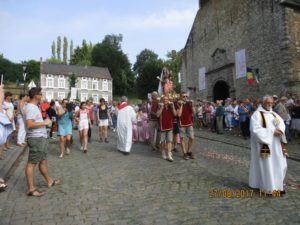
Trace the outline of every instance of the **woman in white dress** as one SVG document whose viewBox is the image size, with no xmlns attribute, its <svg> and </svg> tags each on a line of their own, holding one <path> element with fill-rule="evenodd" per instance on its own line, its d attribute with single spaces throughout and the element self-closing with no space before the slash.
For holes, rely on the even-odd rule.
<svg viewBox="0 0 300 225">
<path fill-rule="evenodd" d="M 91 123 L 89 115 L 89 111 L 86 107 L 86 103 L 84 102 L 82 102 L 80 106 L 80 110 L 77 113 L 78 122 L 78 126 L 80 141 L 81 146 L 80 149 L 83 153 L 87 153 L 88 134 L 89 125 L 91 125 Z"/>
<path fill-rule="evenodd" d="M 17 141 L 17 145 L 21 147 L 25 147 L 26 145 L 25 141 L 26 135 L 26 133 L 24 121 L 24 109 L 25 105 L 28 101 L 29 99 L 28 95 L 22 94 L 21 94 L 19 98 L 19 100 L 17 110 L 17 120 L 19 129 L 18 132 Z"/>
<path fill-rule="evenodd" d="M 5 92 L 3 104 L 3 109 L 11 122 L 13 126 L 13 131 L 15 131 L 16 130 L 14 116 L 14 106 L 12 102 L 12 93 L 10 92 Z M 6 149 L 10 149 L 11 148 L 10 137 L 8 137 L 6 142 L 4 146 Z"/>
</svg>

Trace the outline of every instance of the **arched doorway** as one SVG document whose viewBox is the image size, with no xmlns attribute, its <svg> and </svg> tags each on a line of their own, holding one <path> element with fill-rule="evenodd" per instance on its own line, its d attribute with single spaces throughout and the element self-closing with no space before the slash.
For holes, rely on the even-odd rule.
<svg viewBox="0 0 300 225">
<path fill-rule="evenodd" d="M 215 83 L 213 90 L 213 97 L 214 101 L 219 100 L 224 100 L 229 97 L 229 88 L 228 84 L 224 81 L 219 81 Z"/>
</svg>

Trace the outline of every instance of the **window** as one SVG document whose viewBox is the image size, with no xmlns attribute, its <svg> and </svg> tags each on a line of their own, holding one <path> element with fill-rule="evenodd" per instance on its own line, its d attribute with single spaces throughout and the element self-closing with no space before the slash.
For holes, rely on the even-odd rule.
<svg viewBox="0 0 300 225">
<path fill-rule="evenodd" d="M 45 96 L 48 101 L 50 102 L 53 98 L 53 92 L 51 92 L 47 91 L 46 94 L 46 96 Z"/>
<path fill-rule="evenodd" d="M 92 97 L 93 99 L 93 103 L 97 103 L 98 104 L 99 103 L 99 99 L 98 94 L 93 94 Z"/>
<path fill-rule="evenodd" d="M 59 76 L 58 83 L 58 88 L 65 88 L 65 80 L 64 76 Z"/>
<path fill-rule="evenodd" d="M 58 98 L 59 100 L 63 100 L 65 97 L 65 92 L 58 92 Z"/>
<path fill-rule="evenodd" d="M 88 100 L 88 93 L 81 93 L 81 100 L 82 102 Z"/>
<path fill-rule="evenodd" d="M 46 80 L 46 88 L 53 88 L 54 84 L 53 77 L 47 77 Z"/>
<path fill-rule="evenodd" d="M 103 98 L 106 100 L 104 101 L 108 101 L 108 95 L 102 95 L 102 99 Z"/>
<path fill-rule="evenodd" d="M 107 80 L 103 80 L 102 85 L 102 90 L 104 91 L 108 91 L 108 81 Z"/>
<path fill-rule="evenodd" d="M 88 82 L 87 78 L 82 78 L 81 81 L 81 89 L 88 89 Z"/>
<path fill-rule="evenodd" d="M 98 90 L 98 81 L 97 80 L 93 80 L 92 85 L 92 89 L 94 90 Z"/>
</svg>

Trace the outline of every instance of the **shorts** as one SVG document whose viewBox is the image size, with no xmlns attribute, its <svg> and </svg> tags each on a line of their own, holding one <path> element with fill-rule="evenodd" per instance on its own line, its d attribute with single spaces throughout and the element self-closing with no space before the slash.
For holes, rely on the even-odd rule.
<svg viewBox="0 0 300 225">
<path fill-rule="evenodd" d="M 89 129 L 89 124 L 88 120 L 84 121 L 80 121 L 78 126 L 78 130 Z"/>
<path fill-rule="evenodd" d="M 163 142 L 172 143 L 173 139 L 173 131 L 171 130 L 167 131 L 160 131 L 160 143 L 165 143 Z"/>
<path fill-rule="evenodd" d="M 231 125 L 234 127 L 238 126 L 239 122 L 239 120 L 236 120 L 233 116 L 231 120 Z"/>
<path fill-rule="evenodd" d="M 109 124 L 109 120 L 107 119 L 102 120 L 100 119 L 99 123 L 99 127 L 104 126 L 108 126 Z"/>
<path fill-rule="evenodd" d="M 180 127 L 180 134 L 181 138 L 185 138 L 187 137 L 193 139 L 194 139 L 194 131 L 193 126 L 190 126 L 186 127 Z"/>
<path fill-rule="evenodd" d="M 47 138 L 39 137 L 31 137 L 27 138 L 28 147 L 29 147 L 28 163 L 37 164 L 41 161 L 46 159 L 47 154 L 46 151 L 48 147 L 48 140 Z"/>
</svg>

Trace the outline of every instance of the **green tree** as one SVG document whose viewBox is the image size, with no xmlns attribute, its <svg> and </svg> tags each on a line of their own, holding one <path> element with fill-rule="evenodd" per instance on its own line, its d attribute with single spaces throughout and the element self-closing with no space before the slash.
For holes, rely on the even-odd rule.
<svg viewBox="0 0 300 225">
<path fill-rule="evenodd" d="M 166 56 L 167 56 L 167 60 L 164 62 L 164 66 L 171 72 L 172 72 L 173 81 L 174 89 L 177 93 L 179 93 L 181 88 L 180 89 L 180 85 L 178 81 L 178 73 L 180 72 L 180 68 L 182 61 L 182 50 L 181 50 L 177 52 L 176 50 L 171 50 L 173 51 L 168 52 Z"/>
<path fill-rule="evenodd" d="M 71 60 L 72 58 L 74 53 L 74 49 L 73 40 L 70 41 L 70 45 L 69 58 L 71 64 Z"/>
<path fill-rule="evenodd" d="M 60 64 L 61 61 L 61 38 L 59 35 L 57 38 L 57 59 Z"/>
<path fill-rule="evenodd" d="M 52 54 L 52 58 L 55 59 L 56 59 L 56 55 L 55 52 L 56 48 L 55 45 L 55 41 L 53 41 L 52 44 L 51 48 Z"/>
<path fill-rule="evenodd" d="M 136 58 L 137 58 L 136 64 L 135 62 L 133 69 L 137 77 L 136 82 L 136 86 L 139 98 L 145 99 L 147 98 L 147 94 L 158 89 L 159 79 L 158 81 L 157 76 L 160 76 L 162 69 L 164 65 L 162 60 L 158 58 L 158 55 L 152 51 L 148 49 L 144 49 Z"/>
<path fill-rule="evenodd" d="M 135 79 L 134 74 L 131 69 L 131 65 L 128 58 L 126 54 L 124 54 L 121 48 L 122 36 L 121 34 L 117 35 L 112 34 L 110 35 L 106 35 L 101 43 L 97 43 L 93 48 L 92 55 L 92 65 L 100 67 L 106 67 L 108 68 L 113 79 L 113 90 L 115 94 L 120 95 L 129 94 L 134 92 Z"/>
<path fill-rule="evenodd" d="M 72 73 L 69 77 L 69 90 L 71 90 L 71 87 L 75 87 L 76 85 L 77 79 L 74 73 Z"/>
<path fill-rule="evenodd" d="M 69 92 L 67 98 L 69 99 L 71 95 L 71 89 L 72 87 L 76 87 L 77 78 L 76 77 L 74 73 L 72 73 L 69 77 L 68 79 L 69 83 Z M 77 96 L 76 97 L 77 99 Z"/>
<path fill-rule="evenodd" d="M 68 46 L 68 42 L 66 37 L 64 37 L 63 48 L 63 64 L 67 64 L 67 56 Z"/>
<path fill-rule="evenodd" d="M 91 42 L 89 43 L 91 44 L 87 44 L 86 40 L 85 39 L 82 41 L 82 45 L 81 47 L 77 46 L 74 52 L 74 53 L 71 58 L 70 63 L 70 64 L 77 65 L 91 65 L 91 56 L 93 48 L 93 46 Z"/>
<path fill-rule="evenodd" d="M 23 81 L 23 72 L 22 65 L 20 64 L 16 64 L 7 59 L 1 54 L 0 57 L 0 74 L 2 74 L 4 75 L 3 80 L 4 84 L 8 83 L 9 82 L 16 82 L 17 80 L 21 82 Z"/>
<path fill-rule="evenodd" d="M 27 64 L 27 68 L 26 71 L 27 73 L 26 80 L 28 83 L 31 79 L 32 80 L 37 83 L 39 81 L 40 75 L 40 62 L 38 61 L 33 60 L 29 60 L 26 64 Z"/>
</svg>

